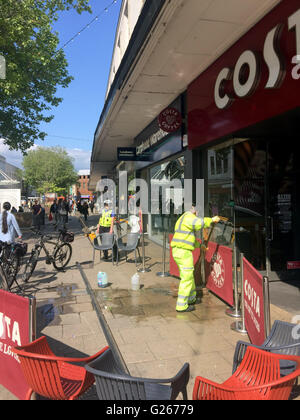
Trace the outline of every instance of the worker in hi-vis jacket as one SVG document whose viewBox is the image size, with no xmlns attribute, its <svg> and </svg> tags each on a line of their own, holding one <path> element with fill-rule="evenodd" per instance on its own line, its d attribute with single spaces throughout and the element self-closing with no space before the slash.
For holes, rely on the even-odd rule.
<svg viewBox="0 0 300 420">
<path fill-rule="evenodd" d="M 181 282 L 179 286 L 177 303 L 176 308 L 176 312 L 190 312 L 195 310 L 196 296 L 197 298 L 194 274 L 194 266 L 193 253 L 194 249 L 202 245 L 196 240 L 196 231 L 200 231 L 201 229 L 210 227 L 212 223 L 218 223 L 220 220 L 219 215 L 212 218 L 204 218 L 204 219 L 197 217 L 197 212 L 195 207 L 193 206 L 190 211 L 183 214 L 178 220 L 175 227 L 175 233 L 171 245 L 173 257 L 179 268 Z"/>
</svg>

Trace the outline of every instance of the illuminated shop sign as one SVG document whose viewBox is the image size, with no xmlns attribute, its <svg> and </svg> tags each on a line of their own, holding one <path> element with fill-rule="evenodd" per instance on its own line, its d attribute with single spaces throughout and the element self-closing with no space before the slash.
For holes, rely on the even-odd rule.
<svg viewBox="0 0 300 420">
<path fill-rule="evenodd" d="M 225 109 L 231 106 L 236 98 L 245 98 L 251 96 L 256 90 L 260 82 L 262 73 L 261 59 L 263 58 L 268 69 L 269 75 L 266 83 L 264 89 L 275 89 L 281 86 L 286 75 L 286 60 L 280 50 L 280 42 L 285 24 L 281 23 L 269 31 L 265 39 L 263 51 L 259 52 L 247 50 L 242 53 L 236 63 L 234 68 L 225 67 L 220 72 L 215 83 L 214 97 L 216 106 L 220 109 Z M 288 17 L 288 23 L 287 21 L 289 31 L 294 31 L 296 38 L 296 50 L 292 62 L 295 66 L 292 73 L 293 78 L 300 79 L 300 9 Z M 234 92 L 226 93 L 227 82 L 232 82 Z"/>
</svg>

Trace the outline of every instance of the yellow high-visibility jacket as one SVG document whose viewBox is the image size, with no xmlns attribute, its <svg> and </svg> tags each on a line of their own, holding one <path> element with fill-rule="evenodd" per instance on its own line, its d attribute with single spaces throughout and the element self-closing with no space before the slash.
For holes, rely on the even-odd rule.
<svg viewBox="0 0 300 420">
<path fill-rule="evenodd" d="M 102 213 L 102 215 L 99 220 L 99 225 L 105 227 L 111 227 L 112 221 L 112 210 L 108 210 L 108 211 L 103 210 Z"/>
<path fill-rule="evenodd" d="M 200 247 L 200 243 L 196 239 L 195 232 L 199 231 L 203 228 L 208 228 L 212 223 L 212 218 L 199 218 L 190 212 L 185 212 L 178 220 L 175 227 L 175 233 L 171 245 L 172 248 L 179 248 L 193 251 L 195 248 Z"/>
</svg>

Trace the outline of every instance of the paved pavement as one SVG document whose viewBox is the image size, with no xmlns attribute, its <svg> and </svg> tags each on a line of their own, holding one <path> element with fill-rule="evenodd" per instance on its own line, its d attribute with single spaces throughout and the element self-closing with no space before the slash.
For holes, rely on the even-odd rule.
<svg viewBox="0 0 300 420">
<path fill-rule="evenodd" d="M 135 376 L 150 377 L 173 377 L 185 362 L 190 362 L 191 376 L 188 388 L 188 395 L 191 400 L 194 381 L 197 374 L 218 382 L 224 382 L 231 374 L 233 357 L 236 341 L 247 338 L 231 330 L 232 319 L 225 315 L 226 305 L 210 293 L 204 293 L 194 313 L 178 314 L 175 310 L 178 280 L 171 277 L 160 278 L 156 274 L 162 270 L 162 249 L 146 240 L 146 266 L 150 271 L 146 273 L 140 273 L 140 291 L 131 291 L 131 278 L 137 271 L 133 258 L 126 263 L 123 255 L 117 267 L 112 265 L 110 261 L 100 261 L 97 252 L 94 267 L 92 263 L 93 250 L 89 239 L 83 234 L 78 218 L 72 217 L 68 226 L 75 234 L 75 240 L 73 244 L 73 254 L 68 270 L 58 273 L 41 259 L 30 282 L 26 287 L 25 293 L 35 295 L 37 302 L 37 336 L 46 335 L 55 353 L 62 356 L 79 357 L 94 354 L 106 345 L 114 345 L 115 351 L 131 374 Z M 293 313 L 283 310 L 277 306 L 271 305 L 271 313 L 272 321 L 279 319 L 291 321 Z M 97 283 L 97 271 L 105 271 L 108 276 L 109 288 L 99 289 Z M 0 386 L 0 399 L 17 399 Z M 93 387 L 82 399 L 96 399 L 95 389 Z M 92 226 L 97 223 L 96 216 L 89 216 L 88 225 Z M 28 234 L 29 243 L 33 243 L 32 237 Z M 294 398 L 298 397 L 299 393 L 297 388 Z"/>
</svg>

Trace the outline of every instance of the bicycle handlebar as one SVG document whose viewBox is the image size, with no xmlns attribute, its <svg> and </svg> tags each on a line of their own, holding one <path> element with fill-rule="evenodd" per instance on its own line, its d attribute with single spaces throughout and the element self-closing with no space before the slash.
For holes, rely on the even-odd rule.
<svg viewBox="0 0 300 420">
<path fill-rule="evenodd" d="M 48 235 L 46 235 L 41 232 L 34 229 L 30 229 L 37 235 L 40 236 L 41 239 L 51 240 L 54 238 Z"/>
</svg>

